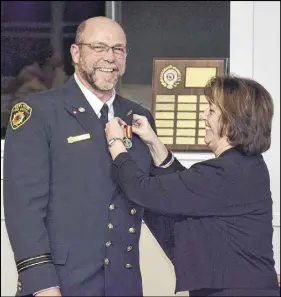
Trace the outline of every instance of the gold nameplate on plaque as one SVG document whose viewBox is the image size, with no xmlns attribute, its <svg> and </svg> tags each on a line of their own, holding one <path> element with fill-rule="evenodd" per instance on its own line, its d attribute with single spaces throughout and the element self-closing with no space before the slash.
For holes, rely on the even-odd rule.
<svg viewBox="0 0 281 297">
<path fill-rule="evenodd" d="M 210 78 L 216 75 L 217 72 L 215 67 L 188 67 L 186 68 L 185 87 L 186 87 L 192 88 L 190 87 L 197 88 L 204 88 Z"/>
<path fill-rule="evenodd" d="M 91 137 L 89 133 L 85 134 L 75 136 L 71 136 L 67 138 L 68 143 L 73 143 L 85 140 L 92 138 Z"/>
<path fill-rule="evenodd" d="M 159 58 L 154 59 L 152 92 L 153 96 L 152 111 L 154 116 L 158 136 L 168 149 L 174 151 L 207 151 L 211 150 L 205 145 L 205 122 L 200 119 L 200 114 L 209 108 L 209 104 L 204 94 L 204 87 L 211 78 L 216 75 L 224 75 L 226 72 L 227 59 L 221 58 L 188 58 L 184 59 L 172 58 L 167 59 Z"/>
</svg>

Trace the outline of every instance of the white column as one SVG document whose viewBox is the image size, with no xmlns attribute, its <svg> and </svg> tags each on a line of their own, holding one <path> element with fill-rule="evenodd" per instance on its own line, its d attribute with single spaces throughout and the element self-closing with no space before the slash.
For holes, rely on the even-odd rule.
<svg viewBox="0 0 281 297">
<path fill-rule="evenodd" d="M 248 77 L 253 77 L 253 13 L 254 1 L 231 1 L 230 4 L 230 72 L 240 75 Z"/>
<path fill-rule="evenodd" d="M 274 114 L 272 126 L 272 139 L 271 148 L 264 154 L 264 158 L 268 167 L 270 177 L 271 189 L 273 201 L 273 223 L 275 227 L 274 238 L 274 247 L 276 264 L 276 268 L 279 274 L 280 272 L 280 1 L 254 1 L 254 33 L 253 72 L 253 78 L 263 85 L 270 93 L 273 99 L 274 105 Z"/>
</svg>

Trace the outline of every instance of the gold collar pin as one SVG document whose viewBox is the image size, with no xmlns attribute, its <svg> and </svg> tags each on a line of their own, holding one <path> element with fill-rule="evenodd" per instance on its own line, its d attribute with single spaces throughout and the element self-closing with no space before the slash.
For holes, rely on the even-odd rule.
<svg viewBox="0 0 281 297">
<path fill-rule="evenodd" d="M 78 111 L 82 113 L 86 111 L 84 107 L 80 107 L 79 106 Z"/>
</svg>

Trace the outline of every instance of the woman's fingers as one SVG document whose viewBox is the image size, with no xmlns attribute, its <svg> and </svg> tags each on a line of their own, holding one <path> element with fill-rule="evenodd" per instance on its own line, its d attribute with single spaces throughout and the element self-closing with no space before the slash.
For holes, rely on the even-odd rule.
<svg viewBox="0 0 281 297">
<path fill-rule="evenodd" d="M 127 126 L 126 122 L 124 122 L 121 118 L 117 117 L 115 117 L 115 119 L 121 127 L 123 127 Z"/>
</svg>

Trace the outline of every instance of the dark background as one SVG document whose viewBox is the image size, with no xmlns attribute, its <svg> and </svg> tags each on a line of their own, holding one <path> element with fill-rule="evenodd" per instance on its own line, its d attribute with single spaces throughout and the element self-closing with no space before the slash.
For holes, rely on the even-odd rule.
<svg viewBox="0 0 281 297">
<path fill-rule="evenodd" d="M 230 48 L 230 1 L 139 1 L 122 1 L 122 10 L 121 12 L 122 24 L 127 35 L 130 50 L 127 61 L 127 69 L 122 81 L 123 83 L 146 84 L 151 84 L 152 76 L 153 58 L 172 57 L 186 58 L 197 57 L 229 58 Z"/>
<path fill-rule="evenodd" d="M 152 77 L 153 58 L 168 57 L 211 57 L 228 58 L 230 49 L 230 1 L 121 1 L 121 22 L 126 32 L 130 50 L 127 62 L 127 70 L 123 78 L 123 83 L 150 84 Z M 50 41 L 46 38 L 13 37 L 1 36 L 1 66 L 2 76 L 14 76 L 23 63 L 41 48 L 48 46 Z M 2 1 L 1 25 L 5 23 L 22 23 L 51 22 L 51 1 Z M 64 22 L 78 23 L 89 17 L 101 15 L 105 15 L 105 1 L 66 1 L 64 16 Z M 74 41 L 74 37 L 64 36 L 63 41 L 64 46 L 65 70 L 70 75 L 73 71 L 69 49 L 70 44 Z M 75 34 L 77 25 L 66 27 L 63 32 Z M 49 28 L 43 28 L 39 32 L 48 32 Z M 24 29 L 12 29 L 18 32 Z M 40 30 L 35 28 L 30 32 Z M 1 32 L 5 29 L 1 27 Z"/>
<path fill-rule="evenodd" d="M 49 37 L 27 37 L 26 35 L 14 37 L 14 33 L 27 32 L 31 35 L 34 33 L 44 33 L 48 36 L 50 29 L 46 26 L 40 26 L 40 23 L 51 23 L 52 19 L 51 1 L 1 1 L 1 76 L 16 76 L 18 72 L 25 64 L 27 60 L 31 60 L 38 55 L 39 51 L 50 46 L 50 41 Z M 73 74 L 73 68 L 71 64 L 71 56 L 69 50 L 71 44 L 74 40 L 74 36 L 79 23 L 88 18 L 96 16 L 105 16 L 105 1 L 65 1 L 65 6 L 63 18 L 64 23 L 72 23 L 73 25 L 64 28 L 63 45 L 65 64 L 65 71 L 69 74 Z M 16 23 L 19 26 L 12 26 Z M 6 32 L 5 36 L 2 32 Z"/>
</svg>

